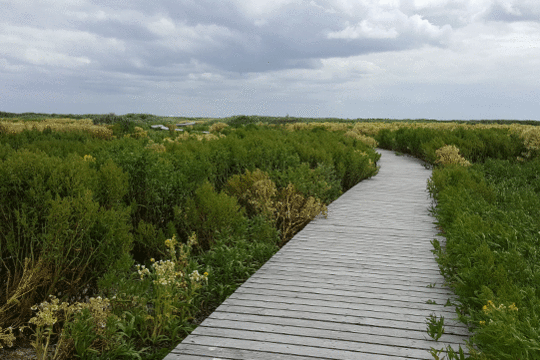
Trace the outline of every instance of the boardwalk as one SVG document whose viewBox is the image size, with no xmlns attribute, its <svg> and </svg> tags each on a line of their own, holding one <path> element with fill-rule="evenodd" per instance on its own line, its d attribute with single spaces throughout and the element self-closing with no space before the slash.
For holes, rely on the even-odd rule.
<svg viewBox="0 0 540 360">
<path fill-rule="evenodd" d="M 330 205 L 328 219 L 316 219 L 303 229 L 166 357 L 166 360 L 235 359 L 290 360 L 309 359 L 433 359 L 428 351 L 432 346 L 440 348 L 447 344 L 463 344 L 467 336 L 466 327 L 450 320 L 456 317 L 453 308 L 443 306 L 453 294 L 442 287 L 443 279 L 432 254 L 430 240 L 436 237 L 436 230 L 428 211 L 430 201 L 426 192 L 426 182 L 431 173 L 416 160 L 409 157 L 399 157 L 388 151 L 381 151 L 380 172 L 376 177 L 363 181 Z M 426 317 L 434 313 L 445 317 L 445 333 L 438 343 L 430 340 L 426 332 Z"/>
</svg>

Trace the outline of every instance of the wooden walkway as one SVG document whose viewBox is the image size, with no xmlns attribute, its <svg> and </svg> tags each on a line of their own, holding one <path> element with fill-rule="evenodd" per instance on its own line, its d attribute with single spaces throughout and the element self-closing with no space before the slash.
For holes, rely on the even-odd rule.
<svg viewBox="0 0 540 360">
<path fill-rule="evenodd" d="M 469 336 L 463 324 L 450 320 L 456 317 L 453 307 L 442 306 L 454 295 L 442 286 L 443 281 L 431 250 L 430 240 L 436 237 L 437 232 L 429 212 L 430 201 L 426 189 L 426 182 L 431 173 L 414 158 L 396 156 L 392 152 L 381 150 L 380 171 L 378 175 L 357 185 L 330 205 L 328 219 L 314 219 L 218 308 L 189 336 L 167 356 L 165 360 L 238 359 L 280 360 L 285 359 L 433 359 L 428 351 L 432 346 L 439 349 L 448 344 L 456 348 Z M 445 333 L 438 343 L 430 339 L 426 331 L 426 317 L 434 313 L 445 318 Z"/>
</svg>

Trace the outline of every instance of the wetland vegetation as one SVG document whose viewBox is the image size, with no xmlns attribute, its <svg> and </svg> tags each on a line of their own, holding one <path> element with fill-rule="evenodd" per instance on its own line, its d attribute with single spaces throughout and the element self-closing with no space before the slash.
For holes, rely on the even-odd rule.
<svg viewBox="0 0 540 360">
<path fill-rule="evenodd" d="M 460 298 L 454 305 L 460 318 L 472 331 L 470 357 L 476 359 L 540 359 L 540 159 L 540 129 L 535 122 L 459 122 L 274 118 L 255 116 L 238 116 L 224 119 L 164 118 L 146 114 L 66 115 L 0 113 L 0 347 L 33 347 L 39 358 L 128 359 L 161 359 L 207 315 L 316 215 L 324 215 L 327 205 L 356 183 L 377 174 L 377 146 L 421 158 L 434 169 L 427 187 L 435 202 L 433 212 L 446 243 L 433 242 L 434 252 L 447 283 Z M 155 124 L 164 124 L 169 130 L 153 130 Z M 195 122 L 180 128 L 176 123 Z"/>
</svg>

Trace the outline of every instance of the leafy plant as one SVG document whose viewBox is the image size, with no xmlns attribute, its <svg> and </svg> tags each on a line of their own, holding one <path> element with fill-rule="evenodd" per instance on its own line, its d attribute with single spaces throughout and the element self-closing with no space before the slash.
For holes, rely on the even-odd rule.
<svg viewBox="0 0 540 360">
<path fill-rule="evenodd" d="M 427 329 L 428 335 L 436 341 L 438 341 L 444 332 L 445 332 L 444 327 L 444 318 L 443 316 L 437 317 L 436 315 L 432 314 L 426 319 L 427 327 Z"/>
</svg>

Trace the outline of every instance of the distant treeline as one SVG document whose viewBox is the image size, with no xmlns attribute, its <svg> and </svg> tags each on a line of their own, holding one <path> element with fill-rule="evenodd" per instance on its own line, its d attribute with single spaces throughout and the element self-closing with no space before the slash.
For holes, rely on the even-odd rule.
<svg viewBox="0 0 540 360">
<path fill-rule="evenodd" d="M 341 122 L 345 121 L 358 122 L 447 122 L 474 124 L 518 124 L 540 126 L 540 120 L 523 120 L 501 119 L 467 120 L 447 120 L 425 119 L 401 119 L 379 118 L 364 118 L 346 119 L 329 117 L 319 118 L 309 118 L 286 116 L 239 115 L 220 118 L 161 116 L 150 114 L 142 114 L 130 113 L 123 115 L 117 115 L 113 112 L 105 114 L 53 114 L 28 112 L 22 113 L 13 113 L 0 111 L 0 118 L 17 118 L 25 120 L 34 120 L 56 118 L 87 119 L 92 119 L 95 124 L 113 124 L 117 122 L 130 121 L 137 123 L 148 123 L 164 121 L 221 121 L 240 125 L 255 124 L 261 122 L 267 124 L 282 124 L 302 122 Z"/>
</svg>

